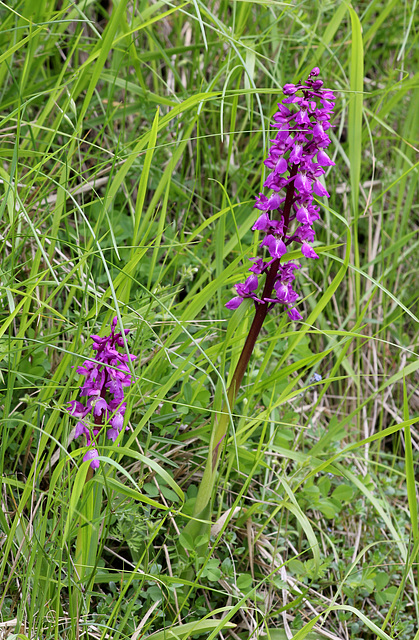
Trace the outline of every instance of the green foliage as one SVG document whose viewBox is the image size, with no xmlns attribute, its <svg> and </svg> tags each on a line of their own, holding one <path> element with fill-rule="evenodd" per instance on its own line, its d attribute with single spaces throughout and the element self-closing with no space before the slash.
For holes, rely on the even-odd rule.
<svg viewBox="0 0 419 640">
<path fill-rule="evenodd" d="M 0 469 L 2 480 L 0 519 L 0 632 L 10 637 L 72 640 L 84 636 L 106 639 L 217 637 L 317 640 L 326 637 L 418 639 L 417 411 L 418 333 L 417 308 L 418 60 L 414 3 L 374 0 L 368 3 L 326 2 L 181 2 L 176 4 L 127 0 L 14 0 L 0 4 L 0 105 L 1 109 L 0 218 Z M 269 127 L 283 84 L 304 77 L 316 64 L 338 97 L 332 146 L 335 165 L 326 177 L 331 196 L 316 229 L 320 259 L 299 271 L 301 324 L 293 324 L 277 310 L 268 318 L 230 416 L 210 507 L 199 523 L 192 517 L 213 426 L 252 319 L 251 303 L 232 313 L 223 307 L 254 254 L 254 197 L 261 189 Z M 74 440 L 75 419 L 65 410 L 81 382 L 75 368 L 93 354 L 89 335 L 105 333 L 113 316 L 127 329 L 130 352 L 137 354 L 135 383 L 127 394 L 126 425 L 119 447 L 99 436 L 100 469 L 89 479 L 83 440 Z"/>
</svg>

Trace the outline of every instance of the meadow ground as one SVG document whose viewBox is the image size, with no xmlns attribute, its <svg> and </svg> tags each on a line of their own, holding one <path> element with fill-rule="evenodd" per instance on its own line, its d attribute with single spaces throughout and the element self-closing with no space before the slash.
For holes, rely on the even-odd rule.
<svg viewBox="0 0 419 640">
<path fill-rule="evenodd" d="M 343 2 L 331 0 L 274 1 L 13 0 L 0 3 L 0 191 L 0 314 L 0 461 L 2 480 L 0 519 L 0 638 L 133 640 L 199 637 L 238 640 L 323 640 L 419 640 L 417 470 L 419 456 L 418 407 L 418 160 L 419 106 L 417 0 Z M 316 196 L 322 214 L 315 224 L 317 260 L 307 260 L 297 247 L 290 256 L 302 264 L 296 279 L 301 322 L 291 321 L 279 304 L 266 318 L 236 400 L 227 412 L 228 432 L 218 441 L 218 471 L 211 470 L 211 453 L 223 400 L 255 312 L 250 299 L 232 311 L 225 307 L 255 256 L 260 238 L 251 229 L 259 213 L 253 206 L 267 174 L 264 159 L 273 134 L 270 126 L 285 84 L 303 80 L 315 66 L 337 97 L 328 152 L 336 164 L 325 168 L 329 199 Z M 85 378 L 76 369 L 95 358 L 90 335 L 109 335 L 112 318 L 130 333 L 119 339 L 119 352 L 138 356 L 128 363 L 125 416 L 119 413 L 116 444 L 108 438 L 100 412 L 87 416 L 87 434 L 97 439 L 98 469 L 83 461 L 87 440 L 76 429 L 80 386 Z M 209 501 L 196 519 L 196 492 L 207 483 Z"/>
</svg>

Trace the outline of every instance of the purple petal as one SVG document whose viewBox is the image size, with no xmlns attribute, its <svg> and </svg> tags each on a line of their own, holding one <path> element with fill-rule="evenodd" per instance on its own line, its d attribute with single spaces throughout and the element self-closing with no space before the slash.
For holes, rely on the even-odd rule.
<svg viewBox="0 0 419 640">
<path fill-rule="evenodd" d="M 305 224 L 311 224 L 311 217 L 307 207 L 303 206 L 298 209 L 298 210 L 296 214 L 296 218 L 300 223 Z"/>
<path fill-rule="evenodd" d="M 316 195 L 330 197 L 330 196 L 326 189 L 319 180 L 315 180 L 313 187 L 313 190 Z"/>
<path fill-rule="evenodd" d="M 298 112 L 297 113 L 295 117 L 295 122 L 300 125 L 303 124 L 310 124 L 310 119 L 305 109 L 303 109 Z"/>
<path fill-rule="evenodd" d="M 81 435 L 84 434 L 87 436 L 85 437 L 89 437 L 89 431 L 87 427 L 81 422 L 79 422 L 76 424 L 74 437 L 77 438 Z"/>
<path fill-rule="evenodd" d="M 243 298 L 239 297 L 234 297 L 228 302 L 224 305 L 229 309 L 237 309 L 241 304 L 243 300 Z"/>
<path fill-rule="evenodd" d="M 85 361 L 85 362 L 75 370 L 81 375 L 88 375 L 96 366 L 95 362 L 89 361 Z"/>
<path fill-rule="evenodd" d="M 278 175 L 273 172 L 272 173 L 268 175 L 263 186 L 272 190 L 278 192 L 286 185 L 287 181 L 283 178 L 279 177 Z"/>
<path fill-rule="evenodd" d="M 121 393 L 122 391 L 122 386 L 119 380 L 115 378 L 112 378 L 107 384 L 106 382 L 106 387 L 109 391 L 110 393 L 114 394 Z"/>
<path fill-rule="evenodd" d="M 265 212 L 258 218 L 252 228 L 252 230 L 256 230 L 267 231 L 270 229 L 270 224 L 271 222 L 268 214 Z"/>
<path fill-rule="evenodd" d="M 321 123 L 317 123 L 313 128 L 313 139 L 317 144 L 322 146 L 326 146 L 330 143 L 330 139 L 326 133 Z"/>
<path fill-rule="evenodd" d="M 298 174 L 295 180 L 295 187 L 302 193 L 306 194 L 310 194 L 312 189 L 312 184 L 310 178 L 307 176 L 302 174 Z"/>
<path fill-rule="evenodd" d="M 117 438 L 120 432 L 116 429 L 115 428 L 111 428 L 107 430 L 107 438 L 108 438 L 113 441 L 114 443 Z"/>
<path fill-rule="evenodd" d="M 256 261 L 253 264 L 248 270 L 258 275 L 260 275 L 265 269 L 268 263 L 265 263 L 263 259 L 259 258 L 249 258 Z"/>
<path fill-rule="evenodd" d="M 303 146 L 299 144 L 295 144 L 293 147 L 289 157 L 289 161 L 293 164 L 298 164 L 301 162 L 303 150 Z"/>
<path fill-rule="evenodd" d="M 100 416 L 108 409 L 108 405 L 105 399 L 101 397 L 99 397 L 97 401 L 94 404 L 93 408 L 93 412 L 94 416 Z"/>
<path fill-rule="evenodd" d="M 319 257 L 312 247 L 306 243 L 303 242 L 302 245 L 301 250 L 304 256 L 308 258 L 315 259 L 319 258 Z"/>
<path fill-rule="evenodd" d="M 252 296 L 252 292 L 258 288 L 258 280 L 257 275 L 253 274 L 248 277 L 244 283 L 239 283 L 235 285 L 236 291 L 239 296 L 243 297 L 247 297 Z"/>
<path fill-rule="evenodd" d="M 302 320 L 302 317 L 300 313 L 294 308 L 291 309 L 287 311 L 287 312 L 290 319 L 295 321 Z"/>
<path fill-rule="evenodd" d="M 286 95 L 292 95 L 297 91 L 297 87 L 293 84 L 290 83 L 283 86 L 283 93 Z"/>
<path fill-rule="evenodd" d="M 313 242 L 315 237 L 315 233 L 313 228 L 311 226 L 307 225 L 301 225 L 301 226 L 297 228 L 294 235 L 295 239 L 299 240 L 301 242 L 307 241 L 309 242 Z"/>
<path fill-rule="evenodd" d="M 329 157 L 322 149 L 319 149 L 319 150 L 317 154 L 317 162 L 322 166 L 334 166 L 335 164 Z"/>
<path fill-rule="evenodd" d="M 69 403 L 71 405 L 65 409 L 72 415 L 76 417 L 84 417 L 89 410 L 88 408 L 86 411 L 86 406 L 81 403 L 75 400 L 74 400 Z"/>
<path fill-rule="evenodd" d="M 281 258 L 285 254 L 287 250 L 284 242 L 280 239 L 272 235 L 269 235 L 265 237 L 260 246 L 266 246 L 272 258 Z"/>
<path fill-rule="evenodd" d="M 259 197 L 256 197 L 256 203 L 253 207 L 263 211 L 271 211 L 279 208 L 282 203 L 284 199 L 276 193 L 273 194 L 269 197 L 267 197 L 260 192 Z"/>
<path fill-rule="evenodd" d="M 115 430 L 116 428 L 119 432 L 122 429 L 123 425 L 123 417 L 122 413 L 119 412 L 118 411 L 110 421 L 110 423 Z"/>
<path fill-rule="evenodd" d="M 93 449 L 89 449 L 86 453 L 83 458 L 83 461 L 86 461 L 91 460 L 90 466 L 94 469 L 98 468 L 100 463 L 98 459 L 97 460 L 98 454 L 97 450 L 94 447 Z"/>
<path fill-rule="evenodd" d="M 286 158 L 280 157 L 279 159 L 275 161 L 274 165 L 270 167 L 274 170 L 275 175 L 276 174 L 282 175 L 287 169 L 288 165 Z M 265 162 L 266 165 L 269 166 L 266 161 Z"/>
<path fill-rule="evenodd" d="M 289 285 L 279 282 L 280 283 L 276 283 L 275 288 L 277 295 L 277 297 L 279 301 L 284 303 L 289 301 Z"/>
</svg>

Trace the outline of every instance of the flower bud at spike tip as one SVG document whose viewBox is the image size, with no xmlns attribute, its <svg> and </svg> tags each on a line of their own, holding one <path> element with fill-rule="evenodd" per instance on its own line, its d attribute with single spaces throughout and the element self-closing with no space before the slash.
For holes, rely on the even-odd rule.
<svg viewBox="0 0 419 640">
<path fill-rule="evenodd" d="M 103 337 L 92 335 L 93 345 L 93 350 L 97 352 L 94 361 L 87 360 L 76 371 L 86 377 L 80 389 L 80 397 L 88 397 L 85 403 L 75 400 L 71 401 L 66 409 L 74 417 L 81 418 L 75 428 L 75 439 L 84 434 L 89 449 L 82 460 L 90 460 L 90 466 L 94 469 L 99 467 L 96 437 L 105 423 L 109 423 L 110 427 L 107 431 L 107 436 L 112 442 L 116 440 L 123 428 L 123 418 L 126 407 L 124 400 L 124 387 L 131 386 L 132 378 L 130 370 L 126 363 L 135 360 L 137 356 L 127 353 L 119 353 L 117 347 L 124 347 L 122 332 L 116 333 L 117 317 L 112 320 L 110 334 Z M 255 285 L 253 281 L 253 289 L 257 288 L 257 277 Z M 250 275 L 248 280 L 255 277 Z M 125 335 L 130 331 L 124 330 Z"/>
<path fill-rule="evenodd" d="M 331 128 L 330 120 L 336 99 L 332 91 L 323 87 L 323 81 L 319 78 L 320 68 L 314 67 L 305 83 L 284 85 L 283 92 L 286 97 L 278 105 L 278 111 L 273 117 L 272 128 L 278 130 L 263 164 L 271 170 L 263 185 L 272 192 L 267 195 L 261 192 L 256 198 L 255 208 L 263 212 L 253 225 L 252 230 L 265 234 L 260 243 L 260 247 L 268 256 L 264 258 L 255 257 L 252 265 L 249 269 L 253 274 L 245 282 L 235 285 L 236 295 L 225 306 L 230 309 L 237 309 L 245 298 L 252 298 L 257 308 L 262 303 L 266 309 L 277 303 L 284 305 L 291 320 L 301 320 L 302 316 L 293 306 L 298 297 L 292 286 L 295 277 L 294 270 L 298 267 L 294 263 L 280 262 L 288 250 L 288 246 L 292 241 L 300 244 L 303 257 L 316 260 L 319 256 L 310 244 L 314 239 L 313 223 L 319 218 L 320 208 L 314 204 L 314 196 L 329 197 L 329 193 L 320 178 L 325 172 L 324 168 L 335 165 L 325 150 L 331 142 L 327 132 Z M 270 269 L 276 267 L 267 291 L 265 283 L 264 293 L 257 295 L 257 275 L 266 274 L 268 283 Z M 293 233 L 289 228 L 294 221 L 299 224 Z"/>
</svg>

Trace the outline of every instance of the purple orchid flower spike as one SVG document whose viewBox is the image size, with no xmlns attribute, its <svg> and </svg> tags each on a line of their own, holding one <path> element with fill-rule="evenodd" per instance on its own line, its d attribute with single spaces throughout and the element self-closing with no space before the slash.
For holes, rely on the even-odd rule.
<svg viewBox="0 0 419 640">
<path fill-rule="evenodd" d="M 128 363 L 137 357 L 129 353 L 119 353 L 118 348 L 125 346 L 121 331 L 116 334 L 117 318 L 112 319 L 110 335 L 102 337 L 92 334 L 93 348 L 97 353 L 94 361 L 88 360 L 77 368 L 77 373 L 85 376 L 79 395 L 86 398 L 84 403 L 77 400 L 71 401 L 66 409 L 70 414 L 79 419 L 75 429 L 75 438 L 84 435 L 89 448 L 82 461 L 90 460 L 90 466 L 94 469 L 99 467 L 98 453 L 96 439 L 104 423 L 109 423 L 110 427 L 107 431 L 107 437 L 114 443 L 122 430 L 126 405 L 124 401 L 124 389 L 132 384 L 132 377 Z M 128 334 L 130 330 L 124 330 L 124 334 Z"/>
<path fill-rule="evenodd" d="M 323 81 L 318 79 L 319 69 L 314 68 L 305 83 L 284 85 L 285 98 L 274 116 L 273 128 L 277 131 L 264 164 L 271 170 L 263 186 L 271 191 L 268 196 L 261 192 L 256 198 L 255 207 L 261 212 L 252 229 L 264 235 L 260 244 L 263 257 L 254 256 L 249 270 L 251 274 L 244 282 L 235 285 L 236 295 L 225 305 L 231 309 L 237 309 L 246 297 L 252 299 L 255 306 L 255 314 L 240 355 L 232 374 L 223 408 L 214 421 L 207 461 L 195 503 L 194 515 L 206 518 L 206 508 L 210 500 L 215 481 L 220 450 L 229 426 L 231 413 L 240 389 L 246 369 L 265 319 L 270 309 L 278 304 L 285 308 L 291 321 L 299 321 L 303 318 L 295 306 L 299 296 L 293 288 L 296 274 L 301 265 L 286 259 L 289 245 L 294 242 L 301 246 L 302 255 L 307 258 L 319 258 L 311 244 L 316 236 L 312 225 L 320 216 L 320 207 L 314 203 L 314 196 L 329 196 L 322 180 L 325 168 L 334 164 L 325 151 L 330 142 L 328 132 L 335 99 L 332 92 L 323 88 Z M 262 291 L 258 291 L 261 281 L 263 285 Z"/>
<path fill-rule="evenodd" d="M 335 165 L 325 151 L 330 142 L 327 132 L 331 128 L 330 120 L 335 101 L 334 92 L 323 88 L 323 81 L 317 78 L 320 72 L 316 66 L 311 72 L 306 82 L 299 84 L 286 84 L 283 88 L 285 97 L 274 117 L 272 127 L 278 131 L 264 163 L 271 171 L 263 185 L 272 191 L 271 195 L 258 194 L 254 207 L 263 212 L 256 221 L 252 229 L 266 234 L 260 244 L 261 249 L 265 247 L 269 255 L 268 259 L 256 258 L 249 270 L 256 275 L 248 277 L 245 282 L 235 285 L 237 295 L 225 305 L 228 309 L 236 309 L 245 298 L 252 298 L 256 306 L 263 305 L 265 313 L 276 304 L 284 304 L 290 320 L 301 320 L 302 316 L 294 307 L 299 295 L 293 290 L 294 270 L 298 267 L 294 263 L 282 262 L 292 241 L 299 244 L 304 258 L 317 259 L 318 255 L 311 245 L 315 235 L 313 224 L 320 216 L 320 208 L 314 204 L 314 196 L 330 197 L 321 179 L 326 167 Z M 263 292 L 258 297 L 255 277 L 264 273 L 267 275 Z M 289 230 L 293 223 L 295 228 L 291 236 Z"/>
</svg>

